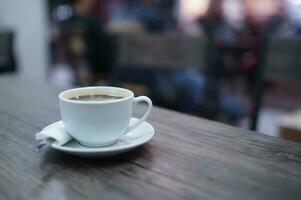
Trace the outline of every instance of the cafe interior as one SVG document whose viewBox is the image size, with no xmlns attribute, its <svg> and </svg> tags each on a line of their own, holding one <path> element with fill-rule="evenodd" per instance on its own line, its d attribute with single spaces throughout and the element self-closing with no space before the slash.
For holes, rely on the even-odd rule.
<svg viewBox="0 0 301 200">
<path fill-rule="evenodd" d="M 0 76 L 19 76 L 26 79 L 43 81 L 58 88 L 77 87 L 97 85 L 112 85 L 127 88 L 135 92 L 135 96 L 145 95 L 150 97 L 156 106 L 195 116 L 217 121 L 245 129 L 255 130 L 259 133 L 295 141 L 301 142 L 301 14 L 301 0 L 295 0 L 30 0 L 24 1 L 0 0 Z"/>
</svg>

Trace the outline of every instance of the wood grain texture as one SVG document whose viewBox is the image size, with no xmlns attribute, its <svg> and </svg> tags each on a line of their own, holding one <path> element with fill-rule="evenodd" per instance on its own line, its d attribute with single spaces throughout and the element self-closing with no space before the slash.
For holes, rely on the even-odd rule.
<svg viewBox="0 0 301 200">
<path fill-rule="evenodd" d="M 59 119 L 59 113 L 57 95 L 61 89 L 56 89 L 48 84 L 25 80 L 13 77 L 0 77 L 0 193 L 1 199 L 120 199 L 230 199 L 274 199 L 301 199 L 301 148 L 300 144 L 240 129 L 214 122 L 159 108 L 155 108 L 148 121 L 155 127 L 156 135 L 149 143 L 132 151 L 113 158 L 101 159 L 82 159 L 51 150 L 43 154 L 37 154 L 32 151 L 35 144 L 34 133 L 41 130 L 44 126 Z M 137 110 L 137 115 L 142 112 L 143 106 Z"/>
</svg>

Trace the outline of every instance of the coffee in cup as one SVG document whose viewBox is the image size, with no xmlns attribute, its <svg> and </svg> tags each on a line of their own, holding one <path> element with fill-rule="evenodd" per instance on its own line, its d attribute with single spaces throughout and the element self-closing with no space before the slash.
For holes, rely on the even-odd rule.
<svg viewBox="0 0 301 200">
<path fill-rule="evenodd" d="M 104 94 L 90 94 L 88 95 L 75 96 L 68 99 L 71 99 L 69 100 L 84 101 L 107 101 L 112 100 L 124 98 L 121 96 L 116 96 Z"/>
</svg>

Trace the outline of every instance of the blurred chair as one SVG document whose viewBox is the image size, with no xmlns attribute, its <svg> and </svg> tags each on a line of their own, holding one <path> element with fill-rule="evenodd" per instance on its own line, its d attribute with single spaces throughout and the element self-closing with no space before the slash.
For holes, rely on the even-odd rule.
<svg viewBox="0 0 301 200">
<path fill-rule="evenodd" d="M 206 40 L 198 37 L 192 37 L 181 35 L 150 34 L 149 34 L 124 34 L 120 35 L 115 35 L 113 40 L 115 52 L 115 62 L 113 70 L 111 82 L 113 85 L 120 84 L 121 70 L 133 66 L 139 69 L 176 69 L 186 67 L 203 68 L 206 63 Z M 177 94 L 181 94 L 181 91 L 177 91 Z"/>
<path fill-rule="evenodd" d="M 12 72 L 16 71 L 16 66 L 14 53 L 13 46 L 13 42 L 14 38 L 13 33 L 12 31 L 0 31 L 0 73 L 8 72 Z"/>
<path fill-rule="evenodd" d="M 283 116 L 280 120 L 279 127 L 279 133 L 280 137 L 286 139 L 298 142 L 301 142 L 301 128 L 300 124 L 301 118 L 301 110 L 299 110 L 289 114 Z"/>
<path fill-rule="evenodd" d="M 274 37 L 263 39 L 263 47 L 261 51 L 261 58 L 260 62 L 257 67 L 256 72 L 255 88 L 253 102 L 253 107 L 251 115 L 251 120 L 250 129 L 256 130 L 258 121 L 258 117 L 262 102 L 263 88 L 263 80 L 268 79 L 273 81 L 284 80 L 290 79 L 299 78 L 301 74 L 301 40 L 296 38 L 287 38 Z"/>
</svg>

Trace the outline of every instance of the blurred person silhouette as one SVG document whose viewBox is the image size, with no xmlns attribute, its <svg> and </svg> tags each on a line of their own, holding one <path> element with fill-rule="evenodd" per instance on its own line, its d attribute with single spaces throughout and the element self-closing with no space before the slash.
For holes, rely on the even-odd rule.
<svg viewBox="0 0 301 200">
<path fill-rule="evenodd" d="M 248 90 L 251 91 L 249 95 L 254 95 L 256 81 L 258 81 L 258 77 L 261 76 L 258 72 L 263 70 L 257 70 L 263 67 L 263 65 L 258 65 L 262 56 L 264 55 L 264 50 L 266 46 L 269 36 L 293 36 L 295 31 L 291 22 L 288 15 L 287 5 L 287 1 L 277 0 L 268 0 L 263 3 L 262 1 L 258 0 L 243 0 L 242 3 L 243 3 L 245 19 L 244 24 L 240 32 L 240 36 L 238 45 L 243 46 L 244 50 L 240 57 L 239 63 L 241 70 L 245 75 L 248 81 Z M 264 80 L 264 86 L 270 86 L 271 82 Z"/>
<path fill-rule="evenodd" d="M 236 40 L 236 32 L 225 19 L 223 15 L 223 0 L 211 0 L 207 11 L 203 17 L 199 20 L 200 26 L 204 31 L 209 39 L 210 43 L 207 52 L 208 65 L 205 74 L 193 68 L 193 66 L 188 66 L 183 69 L 171 70 L 168 72 L 165 70 L 156 76 L 157 90 L 165 96 L 169 94 L 172 96 L 172 88 L 176 88 L 175 91 L 181 91 L 180 100 L 177 104 L 182 110 L 195 113 L 208 118 L 216 119 L 222 115 L 226 116 L 226 120 L 235 121 L 246 114 L 246 109 L 243 103 L 228 91 L 220 87 L 219 87 L 217 78 L 218 76 L 219 70 L 213 70 L 213 68 L 220 67 L 222 62 L 222 54 L 216 46 L 223 45 L 230 46 L 234 44 Z"/>
<path fill-rule="evenodd" d="M 141 32 L 145 31 L 152 32 L 161 32 L 171 28 L 174 24 L 173 14 L 171 13 L 175 2 L 172 0 L 157 1 L 149 0 L 132 1 L 128 0 L 111 0 L 108 4 L 109 23 L 109 29 L 111 29 L 115 32 L 129 32 L 129 30 L 123 30 L 126 29 L 134 29 L 130 31 Z"/>
<path fill-rule="evenodd" d="M 298 33 L 300 26 L 297 21 L 292 18 L 297 14 L 289 10 L 290 6 L 289 1 L 277 0 L 275 3 L 274 7 L 275 7 L 274 11 L 268 21 L 266 27 L 266 31 L 265 29 L 266 34 L 275 36 L 292 37 L 298 36 Z M 300 9 L 299 11 L 299 15 L 301 15 Z"/>
<path fill-rule="evenodd" d="M 146 30 L 150 32 L 160 32 L 164 31 L 172 26 L 173 22 L 172 16 L 171 9 L 174 5 L 174 1 L 166 0 L 162 1 L 142 0 L 144 1 L 139 1 L 135 3 L 132 2 L 131 5 L 132 12 L 134 13 L 145 26 Z"/>
<path fill-rule="evenodd" d="M 74 72 L 75 80 L 75 85 L 90 85 L 105 77 L 110 68 L 110 46 L 102 29 L 102 28 L 95 18 L 90 14 L 96 2 L 93 0 L 69 0 L 73 12 L 71 17 L 61 23 L 60 26 L 63 38 L 66 57 Z"/>
<path fill-rule="evenodd" d="M 223 51 L 223 47 L 233 46 L 237 38 L 237 34 L 234 29 L 226 19 L 224 15 L 223 5 L 224 1 L 222 0 L 211 0 L 207 11 L 204 15 L 199 18 L 199 25 L 205 34 L 208 40 L 207 59 L 207 65 L 205 71 L 206 77 L 207 79 L 205 87 L 205 96 L 209 99 L 208 104 L 205 108 L 205 110 L 209 118 L 216 118 L 220 112 L 225 113 L 230 116 L 239 117 L 243 116 L 245 111 L 243 105 L 236 99 L 232 95 L 228 94 L 229 97 L 227 101 L 223 100 L 225 94 L 221 95 L 219 90 L 222 89 L 218 83 L 220 77 L 223 71 L 224 58 L 226 57 L 230 58 L 232 55 L 227 54 Z M 234 102 L 230 105 L 229 103 L 225 104 L 223 102 Z"/>
<path fill-rule="evenodd" d="M 206 35 L 208 43 L 207 52 L 207 65 L 204 73 L 191 69 L 172 74 L 179 84 L 183 84 L 187 83 L 186 87 L 188 91 L 187 95 L 187 99 L 191 96 L 193 96 L 194 102 L 190 102 L 201 110 L 199 112 L 203 112 L 206 118 L 218 119 L 221 114 L 234 121 L 246 115 L 246 107 L 241 101 L 228 91 L 219 85 L 219 78 L 222 72 L 222 68 L 224 61 L 224 56 L 230 56 L 225 54 L 219 47 L 224 47 L 233 46 L 237 40 L 237 32 L 227 21 L 223 12 L 223 0 L 211 0 L 208 8 L 205 14 L 198 19 L 200 27 Z"/>
</svg>

